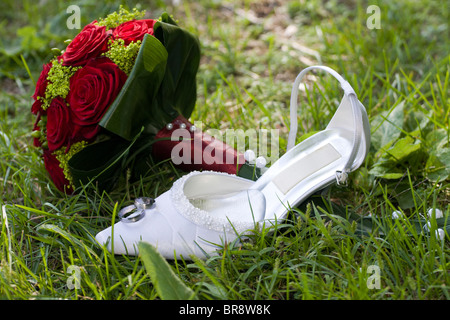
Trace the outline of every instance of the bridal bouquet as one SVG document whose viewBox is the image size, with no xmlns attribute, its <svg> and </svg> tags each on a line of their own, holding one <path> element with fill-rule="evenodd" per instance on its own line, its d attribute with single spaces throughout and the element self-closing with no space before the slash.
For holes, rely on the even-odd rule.
<svg viewBox="0 0 450 320">
<path fill-rule="evenodd" d="M 80 183 L 95 181 L 103 189 L 114 184 L 122 172 L 132 169 L 139 173 L 143 163 L 147 164 L 146 157 L 153 157 L 160 160 L 168 157 L 167 151 L 177 142 L 169 141 L 172 123 L 181 123 L 194 136 L 193 126 L 186 120 L 192 112 L 196 101 L 196 74 L 199 66 L 200 52 L 198 40 L 191 34 L 182 28 L 166 13 L 156 20 L 143 18 L 146 13 L 135 10 L 129 12 L 121 7 L 119 11 L 86 25 L 67 47 L 44 66 L 37 82 L 31 111 L 36 117 L 33 131 L 34 145 L 41 149 L 45 166 L 56 187 L 63 192 L 72 193 Z M 234 157 L 239 159 L 234 149 L 224 148 L 225 152 L 232 152 Z"/>
</svg>

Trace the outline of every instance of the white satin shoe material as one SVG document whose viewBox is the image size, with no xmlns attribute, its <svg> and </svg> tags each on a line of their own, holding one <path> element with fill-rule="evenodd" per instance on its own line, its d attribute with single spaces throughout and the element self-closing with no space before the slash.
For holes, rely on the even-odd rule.
<svg viewBox="0 0 450 320">
<path fill-rule="evenodd" d="M 346 183 L 348 173 L 357 169 L 363 162 L 368 152 L 370 141 L 370 126 L 364 106 L 359 102 L 354 91 L 348 83 L 332 69 L 322 66 L 313 66 L 302 71 L 294 82 L 291 98 L 291 125 L 288 143 L 288 151 L 277 161 L 255 182 L 225 173 L 206 171 L 200 172 L 194 171 L 177 180 L 171 189 L 155 199 L 154 205 L 145 211 L 145 216 L 140 220 L 132 223 L 121 221 L 97 234 L 97 241 L 115 253 L 134 255 L 138 254 L 137 245 L 139 241 L 145 241 L 155 246 L 162 255 L 169 259 L 176 259 L 182 256 L 188 259 L 190 254 L 201 258 L 214 253 L 224 243 L 235 240 L 237 236 L 255 228 L 255 222 L 271 222 L 285 218 L 290 208 L 295 207 L 313 193 L 333 183 Z M 340 82 L 344 92 L 344 96 L 335 114 L 326 129 L 295 145 L 295 139 L 297 131 L 297 101 L 299 84 L 305 73 L 313 69 L 319 69 L 330 73 Z"/>
<path fill-rule="evenodd" d="M 108 250 L 117 254 L 138 255 L 137 245 L 141 240 L 154 245 L 163 256 L 169 259 L 175 259 L 181 256 L 188 260 L 191 254 L 201 258 L 213 253 L 222 245 L 235 239 L 237 235 L 255 227 L 255 222 L 263 220 L 265 211 L 265 199 L 261 191 L 250 189 L 254 182 L 237 176 L 224 173 L 208 171 L 201 172 L 195 171 L 177 180 L 169 191 L 156 198 L 153 206 L 145 211 L 145 217 L 136 222 L 128 222 L 120 221 L 97 234 L 96 239 L 101 245 L 106 245 Z"/>
</svg>

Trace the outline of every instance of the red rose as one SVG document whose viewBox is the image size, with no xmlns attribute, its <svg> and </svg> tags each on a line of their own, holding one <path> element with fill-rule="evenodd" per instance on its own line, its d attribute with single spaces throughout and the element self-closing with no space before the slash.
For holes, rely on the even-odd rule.
<svg viewBox="0 0 450 320">
<path fill-rule="evenodd" d="M 64 100 L 60 97 L 57 97 L 52 100 L 47 110 L 47 139 L 48 143 L 49 151 L 52 152 L 64 146 L 70 147 L 70 140 L 72 132 L 71 114 L 69 109 Z"/>
<path fill-rule="evenodd" d="M 45 95 L 45 91 L 48 83 L 47 78 L 49 71 L 52 65 L 53 64 L 49 63 L 43 65 L 43 69 L 38 79 L 35 90 L 34 94 L 32 97 L 35 101 L 32 106 L 31 112 L 36 115 L 41 109 L 42 101 L 36 99 L 39 97 L 44 97 Z"/>
<path fill-rule="evenodd" d="M 94 21 L 83 28 L 83 29 L 71 42 L 67 47 L 63 55 L 63 65 L 79 66 L 84 64 L 91 58 L 98 57 L 99 55 L 107 50 L 107 40 L 110 34 L 110 33 L 106 31 L 106 27 L 95 25 L 96 21 Z"/>
<path fill-rule="evenodd" d="M 100 127 L 97 125 L 79 126 L 81 125 L 74 124 L 71 139 L 72 144 L 81 141 L 92 142 L 96 139 L 95 138 L 100 130 Z"/>
<path fill-rule="evenodd" d="M 145 20 L 133 20 L 123 23 L 114 29 L 113 34 L 113 38 L 120 38 L 124 40 L 126 45 L 133 41 L 142 40 L 145 34 L 153 35 L 153 27 L 156 21 L 151 19 Z"/>
<path fill-rule="evenodd" d="M 43 154 L 44 162 L 46 170 L 48 171 L 52 180 L 57 188 L 62 192 L 71 190 L 70 183 L 66 178 L 58 160 L 49 150 L 45 150 Z"/>
<path fill-rule="evenodd" d="M 70 79 L 70 91 L 66 98 L 72 113 L 72 120 L 78 131 L 75 135 L 79 137 L 82 136 L 86 139 L 91 139 L 98 132 L 98 124 L 110 105 L 114 100 L 126 81 L 127 75 L 114 64 L 109 58 L 103 57 L 104 58 L 92 59 L 81 69 L 76 72 Z"/>
</svg>

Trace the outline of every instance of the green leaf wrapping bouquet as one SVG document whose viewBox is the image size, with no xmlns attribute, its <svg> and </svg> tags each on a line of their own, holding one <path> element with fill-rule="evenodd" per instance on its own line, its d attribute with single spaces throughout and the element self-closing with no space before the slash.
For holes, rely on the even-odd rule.
<svg viewBox="0 0 450 320">
<path fill-rule="evenodd" d="M 200 48 L 197 38 L 178 26 L 168 14 L 163 14 L 158 20 L 141 19 L 145 13 L 135 10 L 130 12 L 121 8 L 119 12 L 112 13 L 105 18 L 88 24 L 68 45 L 64 52 L 44 65 L 36 86 L 32 111 L 36 118 L 33 130 L 34 145 L 42 150 L 45 166 L 56 187 L 63 192 L 72 193 L 79 184 L 95 180 L 102 189 L 114 184 L 121 172 L 137 159 L 151 155 L 155 135 L 168 123 L 178 118 L 185 119 L 192 113 L 196 100 L 196 79 L 200 58 Z"/>
</svg>

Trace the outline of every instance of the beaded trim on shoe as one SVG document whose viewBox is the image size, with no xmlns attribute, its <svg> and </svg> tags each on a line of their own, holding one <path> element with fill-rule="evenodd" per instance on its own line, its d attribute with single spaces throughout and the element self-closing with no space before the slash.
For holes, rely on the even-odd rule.
<svg viewBox="0 0 450 320">
<path fill-rule="evenodd" d="M 176 210 L 187 219 L 197 225 L 209 230 L 213 230 L 219 232 L 235 233 L 236 232 L 240 234 L 248 230 L 254 229 L 255 227 L 254 223 L 251 223 L 239 221 L 231 221 L 225 218 L 217 217 L 212 216 L 209 212 L 196 207 L 189 201 L 184 192 L 184 185 L 188 179 L 195 175 L 209 173 L 228 176 L 235 176 L 227 173 L 211 171 L 193 171 L 174 182 L 170 193 L 171 199 Z"/>
</svg>

